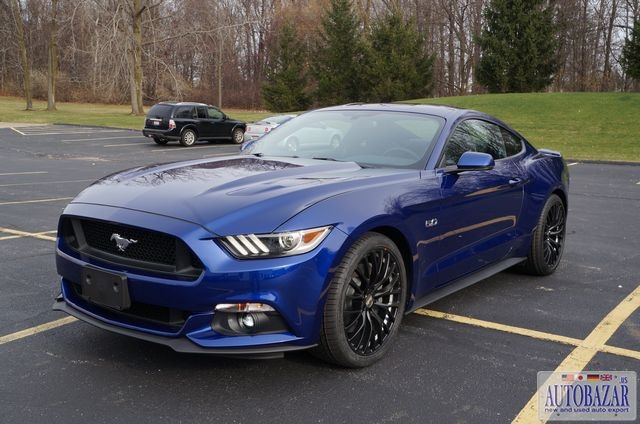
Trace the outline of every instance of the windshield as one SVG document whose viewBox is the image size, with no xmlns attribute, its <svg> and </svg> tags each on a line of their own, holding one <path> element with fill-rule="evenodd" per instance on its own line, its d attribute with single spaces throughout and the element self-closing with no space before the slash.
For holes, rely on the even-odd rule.
<svg viewBox="0 0 640 424">
<path fill-rule="evenodd" d="M 355 110 L 318 110 L 301 115 L 278 127 L 278 130 L 267 134 L 246 148 L 245 153 L 263 156 L 277 156 L 310 158 L 341 161 L 351 161 L 366 166 L 423 169 L 432 146 L 445 122 L 441 117 L 423 114 L 389 111 Z"/>
</svg>

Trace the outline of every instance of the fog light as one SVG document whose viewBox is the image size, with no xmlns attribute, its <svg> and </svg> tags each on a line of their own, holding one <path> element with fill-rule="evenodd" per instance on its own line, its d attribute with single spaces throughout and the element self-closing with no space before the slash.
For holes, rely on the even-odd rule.
<svg viewBox="0 0 640 424">
<path fill-rule="evenodd" d="M 220 304 L 216 305 L 213 319 L 211 325 L 212 330 L 220 334 L 229 335 L 254 335 L 261 334 L 280 333 L 289 331 L 288 327 L 281 316 L 272 306 L 261 303 L 232 303 L 228 304 Z"/>
<path fill-rule="evenodd" d="M 255 320 L 252 314 L 248 313 L 244 313 L 242 317 L 240 322 L 242 326 L 248 329 L 252 329 L 255 325 Z"/>
</svg>

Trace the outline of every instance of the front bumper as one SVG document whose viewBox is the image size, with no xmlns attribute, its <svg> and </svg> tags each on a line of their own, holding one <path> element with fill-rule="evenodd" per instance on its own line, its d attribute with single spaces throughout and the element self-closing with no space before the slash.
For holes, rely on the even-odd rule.
<svg viewBox="0 0 640 424">
<path fill-rule="evenodd" d="M 91 315 L 75 308 L 66 302 L 61 293 L 56 299 L 53 305 L 53 310 L 64 312 L 78 319 L 93 325 L 99 328 L 123 335 L 167 346 L 177 352 L 186 353 L 200 353 L 213 354 L 221 356 L 227 356 L 240 357 L 255 359 L 273 359 L 283 357 L 285 352 L 302 350 L 314 347 L 316 345 L 288 346 L 265 346 L 238 348 L 219 348 L 204 347 L 197 344 L 187 338 L 177 337 L 168 337 L 134 330 L 112 324 Z"/>
</svg>

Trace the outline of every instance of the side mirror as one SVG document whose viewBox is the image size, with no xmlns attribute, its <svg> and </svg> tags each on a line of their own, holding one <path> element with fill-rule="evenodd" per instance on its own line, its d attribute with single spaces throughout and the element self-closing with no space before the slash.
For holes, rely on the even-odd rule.
<svg viewBox="0 0 640 424">
<path fill-rule="evenodd" d="M 495 162 L 492 156 L 486 153 L 474 152 L 469 151 L 462 154 L 458 161 L 456 166 L 446 170 L 445 172 L 449 174 L 455 174 L 467 171 L 477 171 L 490 170 L 494 168 Z"/>
</svg>

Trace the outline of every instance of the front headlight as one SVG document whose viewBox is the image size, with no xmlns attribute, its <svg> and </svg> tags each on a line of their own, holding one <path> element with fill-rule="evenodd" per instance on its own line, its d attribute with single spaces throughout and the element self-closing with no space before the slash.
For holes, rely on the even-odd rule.
<svg viewBox="0 0 640 424">
<path fill-rule="evenodd" d="M 249 234 L 221 237 L 219 240 L 224 247 L 235 257 L 240 259 L 269 258 L 297 255 L 311 251 L 321 243 L 331 230 L 331 226 L 279 233 L 265 234 Z"/>
</svg>

